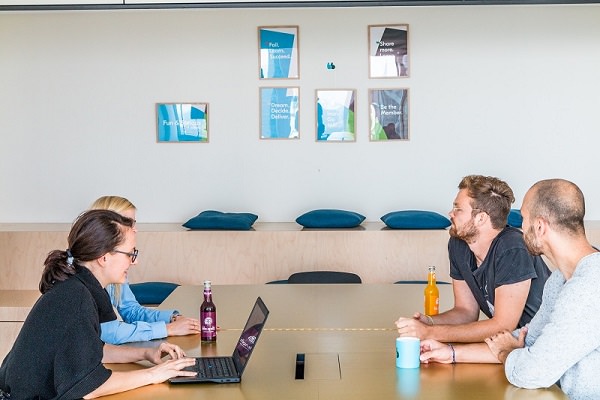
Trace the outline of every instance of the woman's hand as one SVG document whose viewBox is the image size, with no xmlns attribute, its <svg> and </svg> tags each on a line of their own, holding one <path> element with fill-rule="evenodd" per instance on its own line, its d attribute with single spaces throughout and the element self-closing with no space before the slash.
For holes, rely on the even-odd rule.
<svg viewBox="0 0 600 400">
<path fill-rule="evenodd" d="M 201 328 L 200 323 L 198 319 L 190 318 L 179 315 L 174 318 L 173 322 L 167 324 L 167 336 L 180 336 L 200 333 Z"/>
<path fill-rule="evenodd" d="M 171 360 L 175 360 L 185 358 L 185 354 L 183 350 L 178 346 L 167 342 L 162 342 L 158 347 L 154 348 L 146 348 L 145 359 L 153 363 L 158 365 L 164 362 L 163 356 L 168 354 Z"/>
<path fill-rule="evenodd" d="M 198 374 L 194 371 L 182 370 L 186 368 L 194 366 L 196 362 L 195 358 L 190 358 L 182 357 L 184 358 L 170 359 L 165 361 L 146 370 L 151 374 L 151 383 L 154 384 L 163 382 L 171 378 L 179 376 L 193 377 Z"/>
<path fill-rule="evenodd" d="M 165 381 L 170 378 L 178 376 L 188 376 L 192 377 L 197 375 L 196 372 L 181 370 L 183 369 L 195 365 L 195 358 L 188 358 L 180 347 L 176 345 L 166 342 L 162 342 L 158 348 L 149 348 L 146 354 L 146 359 L 156 365 L 148 370 L 151 374 L 151 379 L 152 383 L 160 383 Z M 168 355 L 169 359 L 163 360 L 163 355 Z"/>
<path fill-rule="evenodd" d="M 113 371 L 108 380 L 94 390 L 82 397 L 86 399 L 91 399 L 110 394 L 118 393 L 133 389 L 150 384 L 160 383 L 174 377 L 180 376 L 193 377 L 198 374 L 194 371 L 184 370 L 194 366 L 196 362 L 195 358 L 188 358 L 180 347 L 163 341 L 158 347 L 145 348 L 137 347 L 105 345 L 108 352 L 120 355 L 119 357 L 113 357 L 110 362 L 133 362 L 142 360 L 146 360 L 156 364 L 156 365 L 150 368 L 139 369 L 132 371 Z M 167 354 L 170 356 L 163 361 L 162 356 Z"/>
</svg>

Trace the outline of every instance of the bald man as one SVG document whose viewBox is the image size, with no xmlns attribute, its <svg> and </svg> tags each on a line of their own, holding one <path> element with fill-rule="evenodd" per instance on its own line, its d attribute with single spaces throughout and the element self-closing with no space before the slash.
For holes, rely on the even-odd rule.
<svg viewBox="0 0 600 400">
<path fill-rule="evenodd" d="M 512 332 L 502 331 L 486 339 L 484 343 L 451 346 L 430 340 L 423 341 L 421 360 L 425 362 L 504 362 L 507 379 L 515 386 L 526 388 L 542 388 L 557 383 L 570 399 L 595 399 L 600 397 L 600 380 L 596 377 L 600 367 L 600 319 L 597 314 L 600 309 L 600 298 L 597 285 L 600 280 L 600 254 L 587 240 L 584 227 L 585 204 L 583 193 L 574 183 L 560 179 L 538 181 L 526 194 L 522 207 L 524 237 L 527 248 L 533 254 L 544 254 L 557 268 L 546 282 L 541 307 L 528 326 Z"/>
</svg>

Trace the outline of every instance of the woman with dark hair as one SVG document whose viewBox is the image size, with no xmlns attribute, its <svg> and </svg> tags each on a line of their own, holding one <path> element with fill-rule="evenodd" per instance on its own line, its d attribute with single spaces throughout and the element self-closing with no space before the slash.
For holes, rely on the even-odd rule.
<svg viewBox="0 0 600 400">
<path fill-rule="evenodd" d="M 105 343 L 118 344 L 151 340 L 164 338 L 168 336 L 180 336 L 200 333 L 200 323 L 198 319 L 183 316 L 176 310 L 161 310 L 144 307 L 138 302 L 127 281 L 121 284 L 109 284 L 105 288 L 109 295 L 112 304 L 122 320 L 114 320 L 101 323 L 101 338 Z M 116 196 L 103 196 L 94 201 L 90 208 L 111 210 L 136 221 L 136 208 L 133 203 L 124 197 Z"/>
<path fill-rule="evenodd" d="M 110 210 L 92 210 L 84 213 L 76 220 L 69 234 L 67 251 L 55 250 L 48 254 L 39 287 L 42 295 L 30 312 L 13 346 L 0 367 L 0 398 L 27 399 L 89 399 L 120 392 L 154 383 L 159 383 L 176 376 L 194 376 L 195 373 L 180 370 L 194 364 L 194 359 L 188 358 L 178 346 L 166 343 L 154 348 L 118 346 L 103 343 L 100 339 L 100 323 L 116 319 L 108 294 L 104 289 L 109 283 L 125 283 L 129 267 L 135 263 L 139 251 L 135 247 L 136 236 L 133 229 L 134 221 Z M 106 368 L 102 363 L 126 363 L 147 360 L 157 365 L 147 369 L 123 372 L 114 372 Z M 163 353 L 171 357 L 166 361 L 161 360 Z"/>
</svg>

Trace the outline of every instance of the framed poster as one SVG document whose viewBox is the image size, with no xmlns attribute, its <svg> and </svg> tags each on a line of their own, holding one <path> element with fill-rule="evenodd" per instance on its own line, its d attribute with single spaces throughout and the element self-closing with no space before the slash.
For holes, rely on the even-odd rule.
<svg viewBox="0 0 600 400">
<path fill-rule="evenodd" d="M 282 27 L 258 27 L 259 57 L 259 79 L 299 79 L 298 50 L 298 26 L 284 26 Z"/>
<path fill-rule="evenodd" d="M 347 142 L 353 142 L 356 140 L 355 129 L 355 102 L 356 92 L 352 89 L 333 89 L 329 90 L 317 90 L 316 93 L 316 141 L 338 142 L 340 141 Z"/>
<path fill-rule="evenodd" d="M 370 78 L 388 78 L 409 77 L 409 71 L 408 32 L 408 25 L 373 25 L 368 27 L 369 31 L 369 74 Z"/>
<path fill-rule="evenodd" d="M 408 124 L 409 114 L 408 89 L 403 88 L 399 89 L 373 89 L 369 90 L 370 125 L 370 140 L 375 141 L 398 140 L 409 140 L 409 134 Z"/>
<path fill-rule="evenodd" d="M 159 103 L 156 105 L 157 119 L 157 140 L 159 143 L 166 142 L 208 142 L 208 103 Z"/>
<path fill-rule="evenodd" d="M 299 139 L 299 87 L 262 87 L 260 91 L 260 139 Z"/>
</svg>

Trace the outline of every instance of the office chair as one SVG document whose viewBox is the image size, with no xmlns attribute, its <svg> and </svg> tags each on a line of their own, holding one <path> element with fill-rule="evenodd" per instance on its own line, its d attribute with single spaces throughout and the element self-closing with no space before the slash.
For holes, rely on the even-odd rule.
<svg viewBox="0 0 600 400">
<path fill-rule="evenodd" d="M 174 283 L 164 282 L 143 282 L 129 285 L 138 302 L 143 305 L 157 305 L 162 303 L 179 285 Z"/>
<path fill-rule="evenodd" d="M 288 283 L 293 284 L 307 284 L 316 283 L 333 284 L 337 283 L 341 284 L 362 283 L 361 278 L 356 274 L 348 272 L 330 271 L 308 271 L 304 272 L 298 272 L 291 275 L 288 279 Z"/>
</svg>

